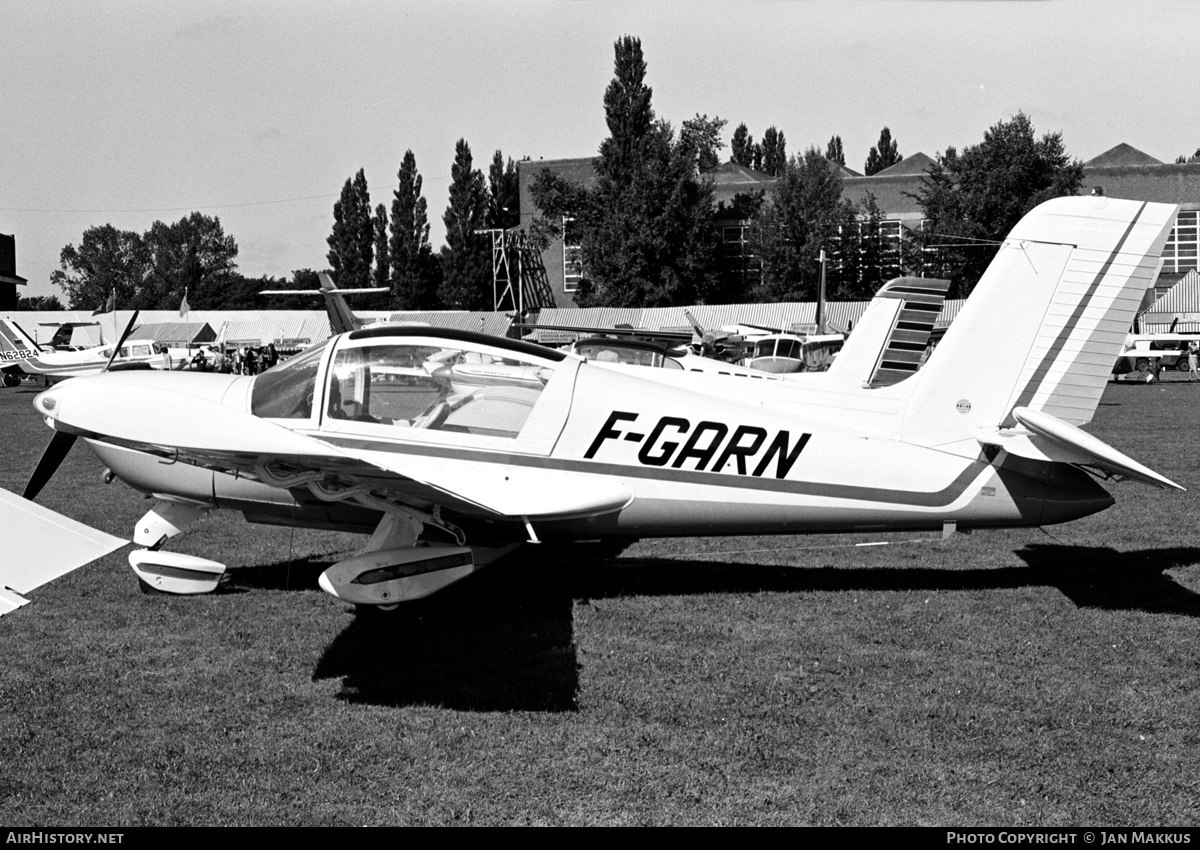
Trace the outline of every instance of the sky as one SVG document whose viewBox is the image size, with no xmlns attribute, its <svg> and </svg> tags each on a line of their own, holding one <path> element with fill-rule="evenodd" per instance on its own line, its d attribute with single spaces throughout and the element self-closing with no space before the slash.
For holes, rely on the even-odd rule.
<svg viewBox="0 0 1200 850">
<path fill-rule="evenodd" d="M 905 156 L 977 144 L 989 127 L 1023 110 L 1039 133 L 1060 132 L 1069 155 L 1085 162 L 1123 141 L 1167 163 L 1200 149 L 1196 83 L 1190 81 L 1190 57 L 1200 54 L 1200 7 L 1188 0 L 643 0 L 389 0 L 284 0 L 190 1 L 0 0 L 0 233 L 16 234 L 17 274 L 29 280 L 21 295 L 60 294 L 49 281 L 65 245 L 78 244 L 87 228 L 104 224 L 143 233 L 157 220 L 174 222 L 195 210 L 218 218 L 239 245 L 238 268 L 244 275 L 288 277 L 297 268 L 325 269 L 333 206 L 345 180 L 364 168 L 373 204 L 390 203 L 403 153 L 412 149 L 425 186 L 434 248 L 440 247 L 455 143 L 464 138 L 484 173 L 494 154 L 535 160 L 594 156 L 607 133 L 601 99 L 613 73 L 613 43 L 625 34 L 641 39 L 655 113 L 676 125 L 698 114 L 725 119 L 725 157 L 734 128 L 744 122 L 756 140 L 772 124 L 784 133 L 789 155 L 842 137 L 847 166 L 859 171 L 885 125 Z"/>
</svg>

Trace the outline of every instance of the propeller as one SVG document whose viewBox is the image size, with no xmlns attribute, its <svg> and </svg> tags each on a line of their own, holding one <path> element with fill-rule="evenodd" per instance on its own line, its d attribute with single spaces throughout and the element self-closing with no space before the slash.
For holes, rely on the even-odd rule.
<svg viewBox="0 0 1200 850">
<path fill-rule="evenodd" d="M 22 494 L 25 499 L 33 500 L 54 475 L 76 441 L 78 435 L 56 430 L 43 453 Z M 132 332 L 140 311 L 135 310 L 122 334 L 116 344 L 101 374 L 109 370 L 121 347 Z"/>
<path fill-rule="evenodd" d="M 736 357 L 744 345 L 745 339 L 742 335 L 723 332 L 719 334 L 704 329 L 688 310 L 683 312 L 693 329 L 693 337 L 691 345 L 696 352 L 703 356 L 718 357 L 732 355 Z"/>
<path fill-rule="evenodd" d="M 55 431 L 47 447 L 44 451 L 22 494 L 23 498 L 34 500 L 56 471 L 77 439 L 76 435 L 67 432 Z"/>
</svg>

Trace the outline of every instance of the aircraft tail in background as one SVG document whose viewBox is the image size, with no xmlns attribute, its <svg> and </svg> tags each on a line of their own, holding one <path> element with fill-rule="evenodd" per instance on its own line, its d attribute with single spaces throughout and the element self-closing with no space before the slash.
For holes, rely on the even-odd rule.
<svg viewBox="0 0 1200 850">
<path fill-rule="evenodd" d="M 892 385 L 917 373 L 929 342 L 936 319 L 942 309 L 951 281 L 933 278 L 902 277 L 890 280 L 878 291 L 828 370 L 826 381 L 830 386 L 864 387 L 873 388 Z"/>
<path fill-rule="evenodd" d="M 375 293 L 388 291 L 387 287 L 371 287 L 347 289 L 339 289 L 329 274 L 321 271 L 318 275 L 320 282 L 320 288 L 316 290 L 266 290 L 259 293 L 261 295 L 321 295 L 325 300 L 327 313 L 330 323 L 332 334 L 344 333 L 363 327 L 364 321 L 355 316 L 346 302 L 344 296 L 350 294 Z"/>
<path fill-rule="evenodd" d="M 40 346 L 15 321 L 8 319 L 0 319 L 0 352 L 16 351 L 17 352 L 26 351 L 36 354 L 41 351 Z"/>
</svg>

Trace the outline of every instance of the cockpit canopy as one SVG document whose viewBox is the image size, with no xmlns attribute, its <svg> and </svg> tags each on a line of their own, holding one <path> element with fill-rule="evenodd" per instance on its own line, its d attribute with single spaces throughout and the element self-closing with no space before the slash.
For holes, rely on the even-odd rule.
<svg viewBox="0 0 1200 850">
<path fill-rule="evenodd" d="M 276 366 L 256 377 L 251 396 L 251 411 L 259 417 L 281 419 L 319 419 L 322 427 L 336 428 L 338 422 L 466 433 L 492 437 L 517 438 L 564 354 L 509 340 L 467 333 L 403 327 L 371 329 L 337 337 Z"/>
</svg>

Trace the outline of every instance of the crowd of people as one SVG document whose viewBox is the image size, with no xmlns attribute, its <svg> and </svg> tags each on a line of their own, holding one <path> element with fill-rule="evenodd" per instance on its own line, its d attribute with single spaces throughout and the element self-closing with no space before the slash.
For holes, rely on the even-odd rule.
<svg viewBox="0 0 1200 850">
<path fill-rule="evenodd" d="M 214 346 L 198 348 L 184 368 L 196 371 L 246 375 L 255 375 L 272 367 L 279 361 L 279 356 L 273 342 L 265 346 L 255 347 L 245 345 L 226 349 Z"/>
</svg>

